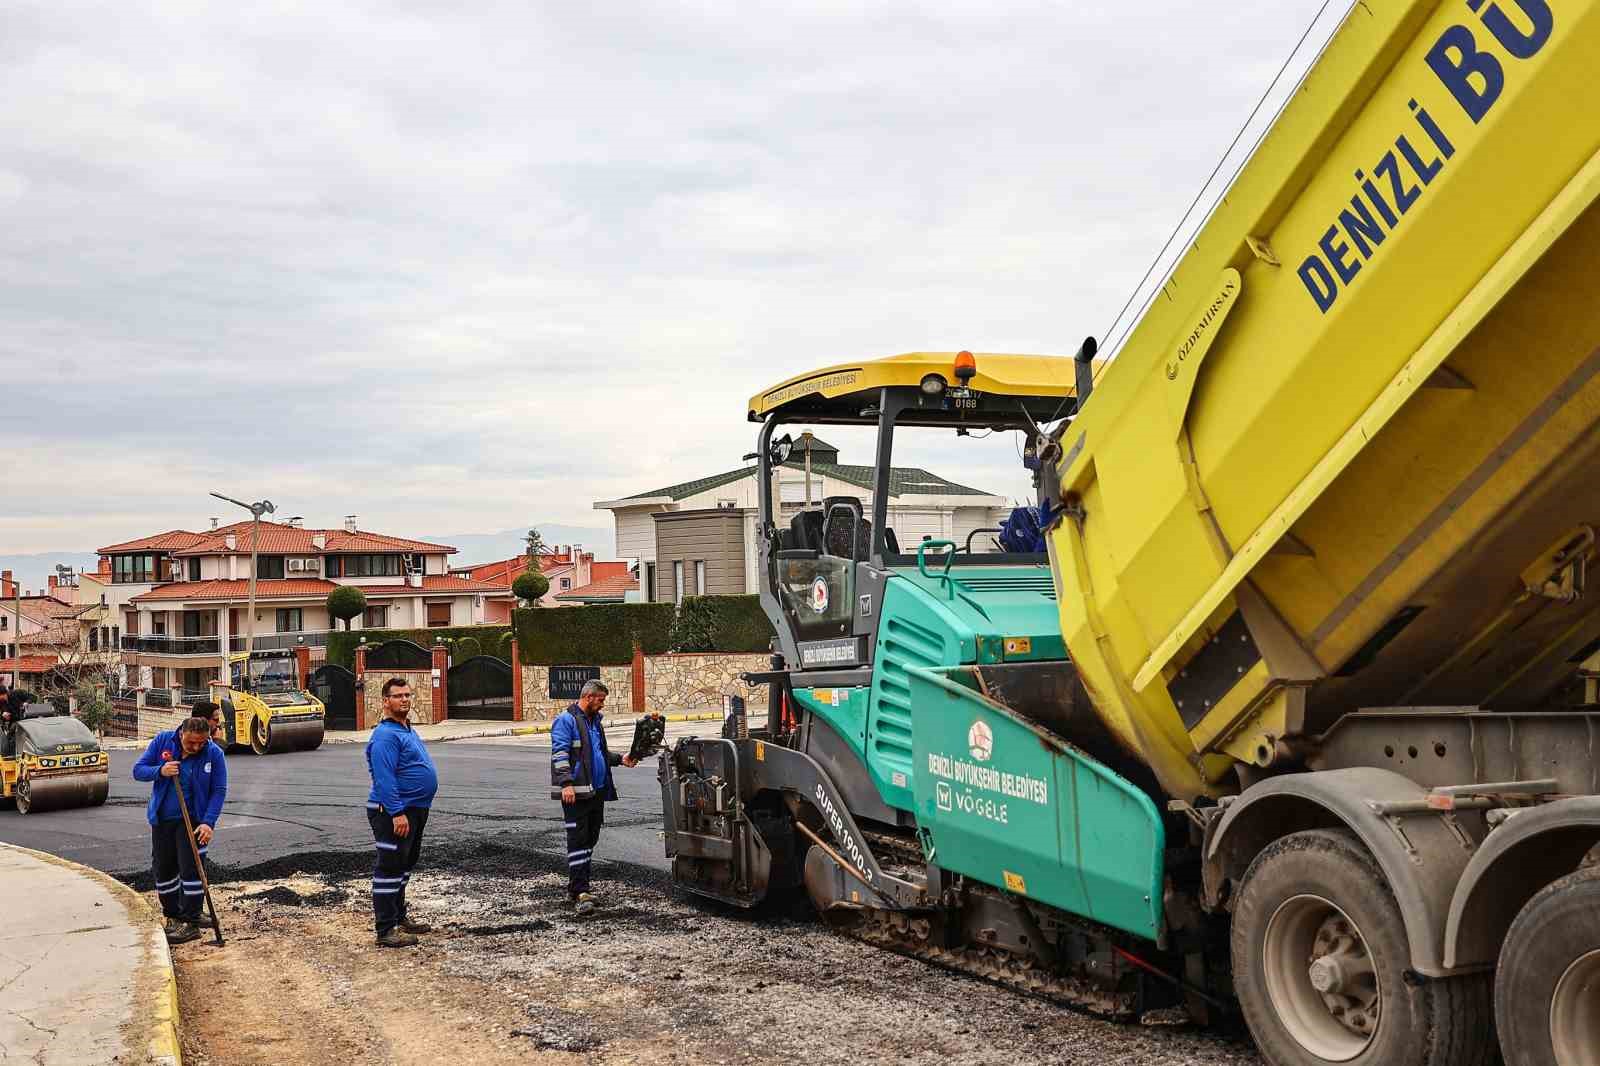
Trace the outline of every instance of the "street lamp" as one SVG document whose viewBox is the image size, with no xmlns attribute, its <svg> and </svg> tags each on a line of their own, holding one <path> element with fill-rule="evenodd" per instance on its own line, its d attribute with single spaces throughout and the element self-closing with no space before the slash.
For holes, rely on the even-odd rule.
<svg viewBox="0 0 1600 1066">
<path fill-rule="evenodd" d="M 262 515 L 275 513 L 276 508 L 272 502 L 267 500 L 249 503 L 212 491 L 211 496 L 243 508 L 252 514 L 251 549 L 251 563 L 248 596 L 247 617 L 246 652 L 243 675 L 247 689 L 250 681 L 250 657 L 253 651 L 259 539 L 259 526 Z M 226 648 L 223 653 L 223 680 L 230 680 L 228 653 Z"/>
</svg>

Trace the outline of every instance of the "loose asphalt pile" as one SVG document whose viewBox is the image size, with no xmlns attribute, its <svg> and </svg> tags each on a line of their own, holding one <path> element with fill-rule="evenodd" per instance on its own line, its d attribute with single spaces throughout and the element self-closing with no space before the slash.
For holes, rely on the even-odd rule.
<svg viewBox="0 0 1600 1066">
<path fill-rule="evenodd" d="M 606 861 L 603 837 L 595 870 L 598 910 L 590 920 L 576 919 L 565 900 L 565 857 L 552 835 L 518 833 L 458 847 L 430 840 L 409 892 L 412 916 L 435 926 L 416 962 L 442 975 L 484 983 L 485 1023 L 532 1051 L 581 1053 L 588 1063 L 631 1060 L 751 1063 L 799 1060 L 820 1064 L 889 1061 L 945 1066 L 949 1061 L 1096 1063 L 1114 1060 L 1121 1066 L 1239 1066 L 1261 1062 L 1245 1038 L 1182 1026 L 1119 1026 L 837 936 L 804 917 L 749 914 L 673 890 L 660 872 Z M 348 924 L 369 913 L 370 852 L 321 852 L 292 856 L 247 869 L 216 868 L 213 881 L 242 891 L 252 908 L 306 915 L 320 908 Z M 147 872 L 128 878 L 135 887 L 149 889 Z M 301 890 L 278 883 L 292 878 Z"/>
</svg>

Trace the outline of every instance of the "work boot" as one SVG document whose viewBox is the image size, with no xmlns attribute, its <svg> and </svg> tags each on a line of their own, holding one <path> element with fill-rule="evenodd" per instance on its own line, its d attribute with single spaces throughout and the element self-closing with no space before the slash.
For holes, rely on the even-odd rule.
<svg viewBox="0 0 1600 1066">
<path fill-rule="evenodd" d="M 587 892 L 583 892 L 578 894 L 575 900 L 575 913 L 580 916 L 586 916 L 593 913 L 595 909 L 595 904 L 591 894 Z"/>
<path fill-rule="evenodd" d="M 177 918 L 167 916 L 164 921 L 163 931 L 166 936 L 170 937 L 177 933 L 182 924 Z"/>
<path fill-rule="evenodd" d="M 402 918 L 398 923 L 396 927 L 406 933 L 411 934 L 426 934 L 434 931 L 433 927 L 425 923 L 414 921 L 407 918 Z"/>
<path fill-rule="evenodd" d="M 419 944 L 418 938 L 397 925 L 377 935 L 376 942 L 379 946 L 390 947 L 407 947 Z"/>
<path fill-rule="evenodd" d="M 172 929 L 166 933 L 169 944 L 178 944 L 190 942 L 199 939 L 201 934 L 196 923 L 174 919 Z"/>
</svg>

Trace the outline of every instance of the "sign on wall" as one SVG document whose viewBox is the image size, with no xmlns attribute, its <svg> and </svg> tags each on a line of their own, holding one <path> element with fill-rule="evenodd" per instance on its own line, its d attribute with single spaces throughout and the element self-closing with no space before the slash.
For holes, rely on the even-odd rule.
<svg viewBox="0 0 1600 1066">
<path fill-rule="evenodd" d="M 589 680 L 598 680 L 602 674 L 599 666 L 581 666 L 550 666 L 549 671 L 548 694 L 550 699 L 577 699 L 585 682 Z"/>
</svg>

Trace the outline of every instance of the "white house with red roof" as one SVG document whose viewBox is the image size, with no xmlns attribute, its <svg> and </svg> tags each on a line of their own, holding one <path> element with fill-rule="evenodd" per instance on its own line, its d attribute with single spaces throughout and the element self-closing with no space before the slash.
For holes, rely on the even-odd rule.
<svg viewBox="0 0 1600 1066">
<path fill-rule="evenodd" d="M 595 563 L 593 553 L 583 551 L 581 545 L 560 545 L 538 555 L 539 569 L 550 582 L 549 590 L 539 603 L 544 606 L 562 606 L 575 605 L 560 599 L 561 595 L 588 584 L 594 579 L 594 568 L 611 564 Z M 451 570 L 454 574 L 509 590 L 516 577 L 529 569 L 527 554 L 522 554 L 504 560 Z M 513 602 L 496 599 L 488 604 L 487 623 L 508 623 Z"/>
<path fill-rule="evenodd" d="M 481 624 L 512 598 L 507 587 L 451 573 L 447 562 L 455 547 L 360 530 L 352 517 L 339 529 L 306 528 L 297 521 L 260 523 L 260 545 L 252 545 L 253 523 L 245 521 L 200 532 L 174 530 L 99 548 L 103 571 L 110 570 L 109 601 L 122 613 L 121 644 L 125 666 L 138 668 L 137 686 L 201 692 L 218 673 L 225 650 L 243 651 L 245 635 L 253 631 L 255 648 L 311 647 L 317 659 L 333 626 L 325 605 L 329 592 L 343 584 L 361 588 L 367 599 L 367 614 L 350 622 L 351 628 L 432 628 Z M 248 616 L 252 547 L 258 548 L 254 618 Z"/>
</svg>

